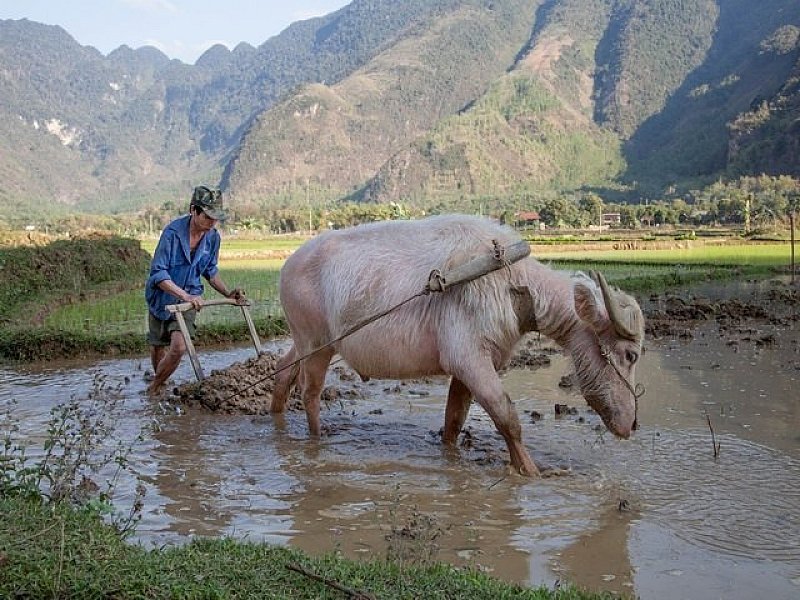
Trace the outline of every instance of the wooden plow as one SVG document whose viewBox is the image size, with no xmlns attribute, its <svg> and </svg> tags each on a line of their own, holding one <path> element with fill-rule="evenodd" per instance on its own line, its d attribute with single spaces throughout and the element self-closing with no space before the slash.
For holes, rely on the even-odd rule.
<svg viewBox="0 0 800 600">
<path fill-rule="evenodd" d="M 183 313 L 194 308 L 192 303 L 187 302 L 185 303 L 167 305 L 166 309 L 174 315 L 182 333 L 191 362 L 193 369 L 198 381 L 202 381 L 205 377 L 192 341 L 184 318 Z M 203 307 L 222 305 L 231 305 L 240 307 L 243 316 L 247 324 L 249 331 L 257 356 L 261 354 L 261 343 L 249 311 L 250 300 L 239 301 L 227 298 L 218 299 L 204 300 Z"/>
</svg>

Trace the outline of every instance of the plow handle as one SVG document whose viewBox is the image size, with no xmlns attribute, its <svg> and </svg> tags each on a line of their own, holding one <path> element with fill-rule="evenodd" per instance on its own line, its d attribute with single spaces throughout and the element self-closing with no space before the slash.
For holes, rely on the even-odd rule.
<svg viewBox="0 0 800 600">
<path fill-rule="evenodd" d="M 217 299 L 203 300 L 203 307 L 209 306 L 224 305 L 246 306 L 250 306 L 249 300 L 239 301 L 229 298 L 221 298 Z M 193 307 L 192 303 L 186 302 L 183 303 L 167 305 L 166 308 L 170 313 L 185 312 L 194 308 Z"/>
</svg>

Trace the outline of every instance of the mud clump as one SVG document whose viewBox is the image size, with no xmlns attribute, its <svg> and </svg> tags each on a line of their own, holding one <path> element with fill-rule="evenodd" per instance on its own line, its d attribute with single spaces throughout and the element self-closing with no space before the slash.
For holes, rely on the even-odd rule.
<svg viewBox="0 0 800 600">
<path fill-rule="evenodd" d="M 541 341 L 535 337 L 529 336 L 517 349 L 505 369 L 534 369 L 542 367 L 548 367 L 551 363 L 551 355 L 561 353 L 559 349 L 549 346 L 542 347 Z"/>
<path fill-rule="evenodd" d="M 236 363 L 224 369 L 214 371 L 201 382 L 189 383 L 176 387 L 173 391 L 176 401 L 191 406 L 199 406 L 215 412 L 228 413 L 242 413 L 258 415 L 269 413 L 274 382 L 274 377 L 279 356 L 273 353 L 265 352 L 242 363 Z M 299 396 L 293 399 L 299 400 Z"/>
<path fill-rule="evenodd" d="M 236 363 L 224 369 L 215 370 L 201 382 L 187 383 L 173 389 L 173 400 L 188 406 L 200 407 L 215 412 L 226 414 L 241 413 L 255 415 L 269 414 L 274 386 L 274 380 L 280 355 L 270 352 L 262 352 L 259 356 L 240 363 Z M 328 404 L 345 399 L 356 399 L 364 396 L 359 389 L 336 386 L 325 386 L 321 396 L 321 401 Z M 295 385 L 286 406 L 288 410 L 304 410 L 299 387 Z M 351 371 L 338 366 L 334 371 L 342 381 L 352 381 L 354 377 Z"/>
<path fill-rule="evenodd" d="M 800 290 L 780 285 L 745 300 L 736 298 L 713 300 L 702 297 L 685 298 L 669 294 L 664 297 L 654 296 L 650 298 L 653 307 L 646 311 L 646 335 L 657 339 L 668 337 L 685 340 L 693 340 L 699 321 L 716 321 L 719 335 L 727 340 L 729 345 L 737 345 L 743 342 L 751 343 L 758 347 L 770 346 L 776 344 L 776 336 L 772 328 L 788 326 L 799 318 L 797 308 L 800 303 Z"/>
</svg>

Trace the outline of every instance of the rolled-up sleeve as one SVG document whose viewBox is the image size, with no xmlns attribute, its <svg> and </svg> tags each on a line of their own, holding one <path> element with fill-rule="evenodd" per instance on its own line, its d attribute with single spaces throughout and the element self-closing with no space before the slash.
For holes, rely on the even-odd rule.
<svg viewBox="0 0 800 600">
<path fill-rule="evenodd" d="M 162 236 L 155 250 L 151 264 L 150 273 L 147 282 L 147 287 L 153 288 L 157 287 L 160 282 L 171 279 L 169 272 L 174 245 L 177 240 L 173 232 L 166 232 Z"/>
</svg>

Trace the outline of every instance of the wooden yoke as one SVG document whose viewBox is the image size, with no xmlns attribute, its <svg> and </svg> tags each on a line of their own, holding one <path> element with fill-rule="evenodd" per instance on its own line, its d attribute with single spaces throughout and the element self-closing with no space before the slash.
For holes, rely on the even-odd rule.
<svg viewBox="0 0 800 600">
<path fill-rule="evenodd" d="M 471 281 L 496 270 L 506 267 L 528 256 L 531 251 L 530 245 L 525 241 L 521 240 L 506 248 L 494 241 L 494 253 L 481 254 L 468 262 L 458 266 L 443 275 L 438 269 L 431 272 L 426 288 L 429 292 L 442 292 L 455 285 Z"/>
<path fill-rule="evenodd" d="M 185 341 L 186 347 L 190 357 L 191 363 L 198 381 L 202 381 L 204 376 L 195 348 L 192 341 L 182 313 L 195 308 L 192 303 L 186 302 L 177 304 L 167 305 L 166 308 L 170 313 L 174 314 Z M 238 300 L 227 298 L 204 300 L 202 306 L 232 305 L 240 307 L 244 318 L 247 324 L 252 341 L 258 357 L 261 351 L 261 343 L 252 319 L 248 309 L 251 303 L 247 300 Z"/>
</svg>

